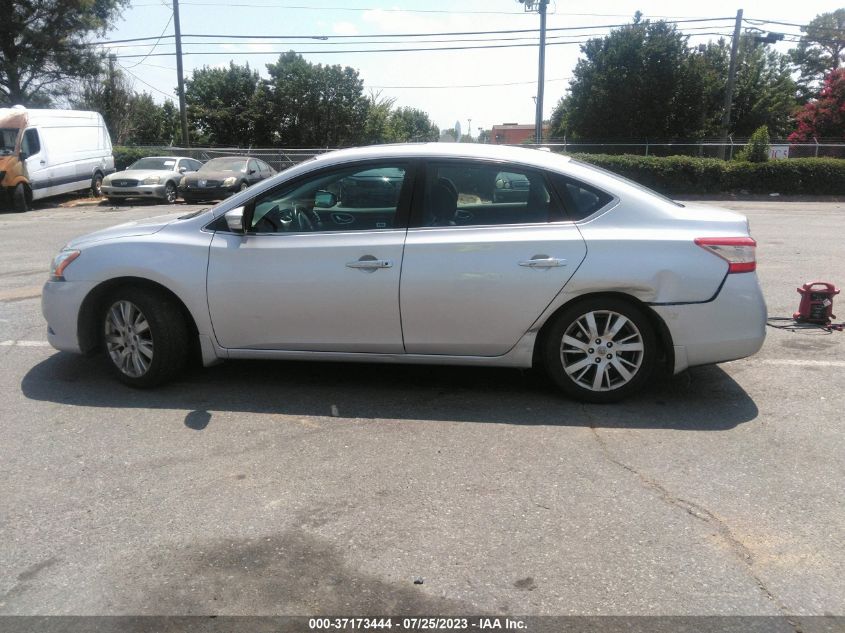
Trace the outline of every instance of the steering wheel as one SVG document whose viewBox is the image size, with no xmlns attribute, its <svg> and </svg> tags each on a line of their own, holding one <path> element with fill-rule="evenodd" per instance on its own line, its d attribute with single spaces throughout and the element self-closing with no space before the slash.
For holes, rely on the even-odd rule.
<svg viewBox="0 0 845 633">
<path fill-rule="evenodd" d="M 314 224 L 309 216 L 307 212 L 295 205 L 291 209 L 292 221 L 292 226 L 287 229 L 300 232 L 313 232 L 315 229 Z"/>
</svg>

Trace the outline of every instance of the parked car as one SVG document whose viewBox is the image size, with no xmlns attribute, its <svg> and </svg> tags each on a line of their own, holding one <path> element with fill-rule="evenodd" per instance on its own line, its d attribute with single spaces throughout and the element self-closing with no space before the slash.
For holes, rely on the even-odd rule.
<svg viewBox="0 0 845 633">
<path fill-rule="evenodd" d="M 186 174 L 179 183 L 179 192 L 186 202 L 195 202 L 200 200 L 221 199 L 243 190 L 254 184 L 276 174 L 275 170 L 263 161 L 249 157 L 225 157 L 209 160 L 196 173 Z"/>
<path fill-rule="evenodd" d="M 15 211 L 25 212 L 34 200 L 90 188 L 94 196 L 100 196 L 103 178 L 114 171 L 111 140 L 102 116 L 95 112 L 67 110 L 32 109 L 16 106 L 12 108 L 0 108 L 0 189 Z"/>
<path fill-rule="evenodd" d="M 129 223 L 72 240 L 56 257 L 42 296 L 50 343 L 59 350 L 85 353 L 100 347 L 115 376 L 131 386 L 150 387 L 177 376 L 195 338 L 206 366 L 227 359 L 262 358 L 528 367 L 541 364 L 565 393 L 585 401 L 609 403 L 643 388 L 658 365 L 676 373 L 693 366 L 741 358 L 755 353 L 764 342 L 766 309 L 756 275 L 755 245 L 745 217 L 729 211 L 680 204 L 606 171 L 558 155 L 525 148 L 464 144 L 381 146 L 336 151 L 298 165 L 207 210 Z M 502 170 L 522 176 L 530 184 L 527 200 L 498 202 L 483 192 Z M 395 202 L 376 187 L 368 205 L 363 197 L 368 187 L 355 187 L 354 205 L 345 198 L 350 183 L 370 182 L 375 174 L 401 189 Z"/>
<path fill-rule="evenodd" d="M 168 156 L 164 157 L 147 157 L 139 159 L 125 170 L 106 177 L 102 184 L 102 191 L 111 203 L 118 203 L 121 199 L 136 198 L 151 198 L 173 204 L 176 200 L 178 183 L 185 174 L 199 170 L 202 166 L 201 162 L 188 157 Z"/>
</svg>

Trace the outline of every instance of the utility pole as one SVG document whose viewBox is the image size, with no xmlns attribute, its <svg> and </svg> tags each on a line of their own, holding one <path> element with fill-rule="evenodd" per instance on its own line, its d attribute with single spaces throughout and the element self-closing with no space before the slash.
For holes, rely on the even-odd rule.
<svg viewBox="0 0 845 633">
<path fill-rule="evenodd" d="M 536 4 L 540 17 L 540 31 L 538 79 L 537 94 L 535 98 L 536 103 L 535 122 L 535 143 L 538 144 L 542 143 L 544 81 L 545 67 L 546 25 L 546 16 L 549 0 L 519 0 L 524 6 L 525 11 L 533 11 Z"/>
<path fill-rule="evenodd" d="M 175 38 L 178 88 L 179 105 L 181 125 L 182 143 L 184 147 L 188 147 L 190 143 L 188 133 L 183 71 L 180 20 L 178 0 L 172 0 L 173 9 Z"/>
<path fill-rule="evenodd" d="M 732 103 L 734 90 L 736 81 L 737 63 L 738 52 L 743 14 L 743 9 L 738 9 L 736 16 L 735 27 L 732 40 L 731 52 L 729 66 L 728 78 L 723 109 L 723 115 L 721 125 L 721 138 L 720 155 L 723 160 L 725 157 L 726 144 L 730 129 Z"/>
</svg>

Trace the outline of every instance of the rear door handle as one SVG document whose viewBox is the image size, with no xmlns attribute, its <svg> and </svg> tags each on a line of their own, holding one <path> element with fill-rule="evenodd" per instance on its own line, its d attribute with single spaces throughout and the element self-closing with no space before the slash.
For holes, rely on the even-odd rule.
<svg viewBox="0 0 845 633">
<path fill-rule="evenodd" d="M 532 259 L 518 262 L 520 266 L 532 268 L 543 268 L 562 267 L 567 265 L 567 260 L 551 257 L 544 255 L 535 255 Z"/>
<path fill-rule="evenodd" d="M 362 257 L 358 260 L 346 263 L 346 267 L 350 268 L 363 270 L 369 272 L 373 272 L 378 269 L 392 268 L 393 262 L 389 260 L 385 260 L 377 259 L 371 255 L 367 255 Z"/>
</svg>

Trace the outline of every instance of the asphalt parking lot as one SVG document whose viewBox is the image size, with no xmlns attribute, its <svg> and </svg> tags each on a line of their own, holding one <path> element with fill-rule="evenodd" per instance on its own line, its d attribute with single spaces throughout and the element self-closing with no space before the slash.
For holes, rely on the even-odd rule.
<svg viewBox="0 0 845 633">
<path fill-rule="evenodd" d="M 0 614 L 317 614 L 486 613 L 536 615 L 845 615 L 845 395 L 845 333 L 769 331 L 764 350 L 750 359 L 695 369 L 658 383 L 637 398 L 615 406 L 582 405 L 566 400 L 535 373 L 512 370 L 297 363 L 234 362 L 193 373 L 157 391 L 134 391 L 110 380 L 101 361 L 59 353 L 47 346 L 39 294 L 51 257 L 70 237 L 116 223 L 166 212 L 170 208 L 89 206 L 62 209 L 45 205 L 26 214 L 0 213 L 0 554 Z M 747 213 L 758 244 L 759 273 L 771 316 L 790 316 L 798 304 L 797 284 L 819 279 L 845 286 L 844 203 L 772 201 L 717 203 Z M 845 320 L 845 293 L 836 299 L 840 320 Z"/>
</svg>

